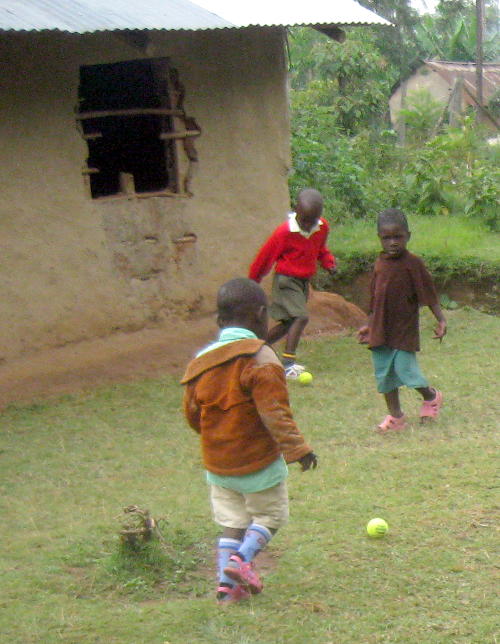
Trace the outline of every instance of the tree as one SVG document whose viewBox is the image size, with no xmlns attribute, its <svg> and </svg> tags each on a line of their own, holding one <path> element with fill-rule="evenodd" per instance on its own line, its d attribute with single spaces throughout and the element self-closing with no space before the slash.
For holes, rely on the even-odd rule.
<svg viewBox="0 0 500 644">
<path fill-rule="evenodd" d="M 307 28 L 296 28 L 291 31 L 292 65 L 291 83 L 292 87 L 292 102 L 297 110 L 308 110 L 310 105 L 326 108 L 331 125 L 348 134 L 355 134 L 360 128 L 382 122 L 387 112 L 387 101 L 391 86 L 396 78 L 396 72 L 378 51 L 370 36 L 358 29 L 349 30 L 346 41 L 341 44 Z"/>
<path fill-rule="evenodd" d="M 474 62 L 476 58 L 476 36 L 477 32 L 475 4 L 472 0 L 441 0 L 437 6 L 436 13 L 432 15 L 428 14 L 424 15 L 416 28 L 416 34 L 423 58 L 431 58 L 451 61 Z M 483 45 L 485 61 L 497 61 L 500 56 L 500 42 L 498 36 L 498 3 L 494 0 L 486 3 L 485 22 L 485 33 Z"/>
<path fill-rule="evenodd" d="M 418 13 L 411 7 L 410 0 L 359 0 L 360 4 L 389 20 L 394 25 L 390 27 L 378 28 L 375 35 L 375 44 L 382 55 L 393 65 L 398 69 L 400 77 L 406 75 L 414 66 L 416 59 L 420 58 L 421 52 L 415 38 L 416 28 L 420 19 Z"/>
</svg>

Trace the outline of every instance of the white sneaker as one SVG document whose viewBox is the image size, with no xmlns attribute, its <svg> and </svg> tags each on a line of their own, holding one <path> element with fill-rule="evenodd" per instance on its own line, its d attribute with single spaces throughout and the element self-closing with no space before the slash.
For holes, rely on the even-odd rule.
<svg viewBox="0 0 500 644">
<path fill-rule="evenodd" d="M 285 368 L 285 375 L 287 379 L 297 379 L 303 371 L 299 370 L 301 369 L 296 369 L 297 365 L 293 364 Z"/>
</svg>

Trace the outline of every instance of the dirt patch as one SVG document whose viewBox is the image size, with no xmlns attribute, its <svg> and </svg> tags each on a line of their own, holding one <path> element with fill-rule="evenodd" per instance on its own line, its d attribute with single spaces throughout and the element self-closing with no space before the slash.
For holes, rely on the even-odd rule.
<svg viewBox="0 0 500 644">
<path fill-rule="evenodd" d="M 159 377 L 166 374 L 181 375 L 185 365 L 198 349 L 211 340 L 217 332 L 214 314 L 206 317 L 187 320 L 172 320 L 168 326 L 129 333 L 117 333 L 107 337 L 76 343 L 31 354 L 0 366 L 0 409 L 11 403 L 29 403 L 35 400 L 88 390 L 111 383 L 126 382 Z M 358 307 L 336 294 L 313 291 L 309 302 L 310 322 L 306 330 L 306 336 L 312 337 L 324 334 L 338 334 L 360 326 L 364 319 L 364 314 Z"/>
</svg>

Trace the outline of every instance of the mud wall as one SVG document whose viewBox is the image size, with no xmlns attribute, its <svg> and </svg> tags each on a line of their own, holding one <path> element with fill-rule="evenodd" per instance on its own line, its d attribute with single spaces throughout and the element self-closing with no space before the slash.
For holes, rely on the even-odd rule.
<svg viewBox="0 0 500 644">
<path fill-rule="evenodd" d="M 217 285 L 233 276 L 245 274 L 249 262 L 271 229 L 282 219 L 289 205 L 286 177 L 289 165 L 289 133 L 284 52 L 281 30 L 246 30 L 182 33 L 154 32 L 136 41 L 110 33 L 86 35 L 54 34 L 3 34 L 0 39 L 1 80 L 1 113 L 0 234 L 1 254 L 0 361 L 47 346 L 54 346 L 124 330 L 169 322 L 173 315 L 182 316 L 212 309 Z M 199 159 L 192 167 L 189 197 L 168 197 L 91 199 L 82 171 L 86 164 L 87 148 L 75 122 L 80 66 L 157 56 L 168 56 L 185 88 L 184 106 L 186 114 L 195 118 L 202 131 L 195 143 Z"/>
<path fill-rule="evenodd" d="M 435 284 L 439 295 L 443 295 L 460 306 L 469 306 L 496 315 L 500 315 L 500 286 L 498 280 L 491 278 L 468 280 L 461 278 L 449 278 L 445 280 L 436 279 Z M 347 283 L 334 280 L 328 285 L 332 291 L 341 295 L 365 312 L 369 312 L 371 272 L 363 272 Z"/>
</svg>

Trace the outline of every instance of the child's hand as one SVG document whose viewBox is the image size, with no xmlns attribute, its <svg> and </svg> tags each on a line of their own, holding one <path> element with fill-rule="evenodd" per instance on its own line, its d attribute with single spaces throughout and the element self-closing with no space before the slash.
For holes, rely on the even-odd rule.
<svg viewBox="0 0 500 644">
<path fill-rule="evenodd" d="M 300 463 L 302 472 L 309 470 L 312 467 L 314 470 L 317 466 L 317 456 L 313 452 L 309 452 L 297 461 Z"/>
<path fill-rule="evenodd" d="M 368 325 L 364 325 L 358 330 L 357 334 L 358 342 L 361 344 L 368 344 L 369 327 Z"/>
<path fill-rule="evenodd" d="M 437 325 L 434 331 L 434 334 L 433 339 L 438 339 L 441 343 L 443 338 L 446 334 L 447 330 L 447 325 L 446 320 L 440 320 Z"/>
</svg>

